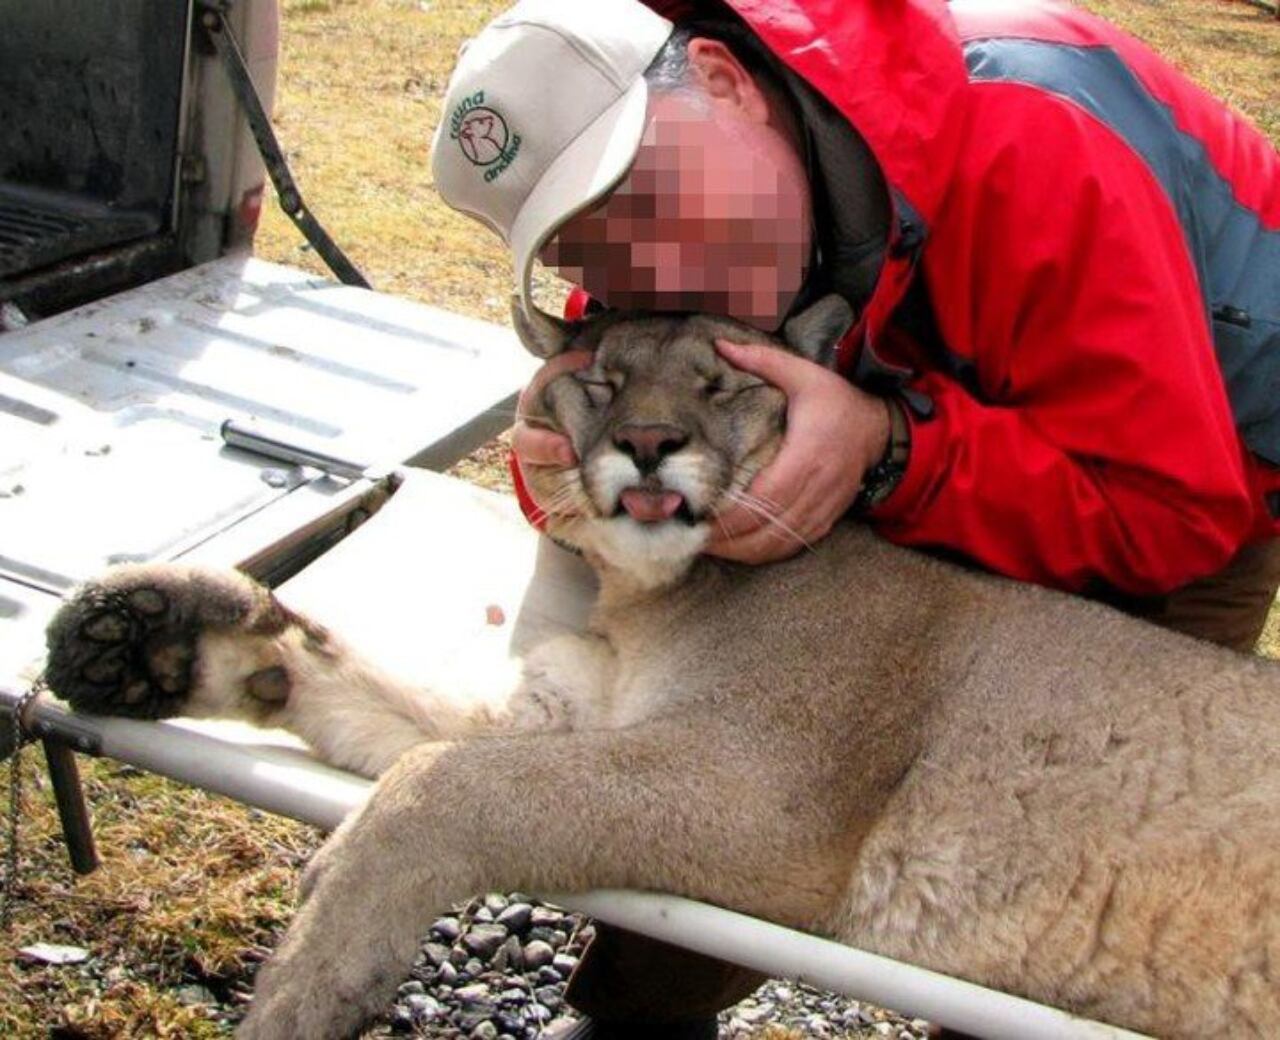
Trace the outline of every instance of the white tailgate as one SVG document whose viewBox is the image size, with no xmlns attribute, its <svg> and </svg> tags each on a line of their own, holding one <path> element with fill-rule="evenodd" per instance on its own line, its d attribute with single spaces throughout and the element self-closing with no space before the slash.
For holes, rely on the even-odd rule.
<svg viewBox="0 0 1280 1040">
<path fill-rule="evenodd" d="M 228 257 L 0 336 L 0 645 L 0 685 L 13 681 L 12 660 L 41 650 L 31 642 L 63 591 L 111 562 L 189 555 L 230 564 L 255 560 L 269 573 L 269 551 L 305 531 L 312 539 L 342 537 L 325 531 L 369 499 L 374 486 L 368 479 L 335 476 L 223 444 L 220 429 L 226 419 L 249 425 L 273 439 L 368 465 L 415 464 L 443 468 L 510 424 L 515 396 L 537 366 L 508 329 L 390 296 L 332 283 L 306 273 L 246 257 Z"/>
</svg>

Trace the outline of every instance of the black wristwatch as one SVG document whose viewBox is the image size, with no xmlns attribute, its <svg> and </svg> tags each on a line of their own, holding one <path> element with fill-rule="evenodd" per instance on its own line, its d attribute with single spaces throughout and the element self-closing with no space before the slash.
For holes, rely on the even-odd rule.
<svg viewBox="0 0 1280 1040">
<path fill-rule="evenodd" d="M 905 473 L 910 451 L 910 427 L 903 404 L 896 396 L 884 397 L 890 420 L 890 434 L 884 452 L 879 461 L 864 474 L 862 484 L 853 504 L 852 511 L 859 516 L 865 515 L 888 498 L 898 485 Z"/>
</svg>

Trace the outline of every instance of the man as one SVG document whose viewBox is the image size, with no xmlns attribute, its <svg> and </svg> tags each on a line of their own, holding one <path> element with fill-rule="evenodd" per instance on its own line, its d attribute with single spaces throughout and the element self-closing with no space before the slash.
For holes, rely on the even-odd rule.
<svg viewBox="0 0 1280 1040">
<path fill-rule="evenodd" d="M 1245 650 L 1255 645 L 1280 580 L 1280 156 L 1263 136 L 1112 26 L 1055 2 L 746 0 L 642 5 L 634 0 L 525 0 L 464 50 L 446 99 L 432 163 L 442 197 L 500 233 L 513 247 L 520 304 L 531 309 L 530 270 L 536 255 L 584 288 L 569 301 L 577 317 L 588 294 L 598 306 L 719 311 L 772 331 L 805 302 L 833 289 L 849 299 L 860 319 L 841 347 L 838 374 L 766 347 L 722 348 L 727 359 L 782 387 L 790 399 L 785 447 L 750 490 L 776 510 L 776 524 L 742 511 L 727 512 L 708 552 L 754 564 L 780 558 L 821 537 L 851 508 L 896 543 L 942 550 L 1008 576 L 1105 598 L 1163 624 Z M 723 967 L 604 933 L 575 978 L 570 997 L 600 1018 L 666 1024 L 633 1035 L 714 1036 L 713 1011 L 737 998 L 753 979 Z M 573 463 L 564 439 L 520 427 L 514 444 L 519 467 Z M 584 1024 L 582 1036 L 629 1036 L 621 1022 Z M 568 356 L 548 364 L 533 387 L 585 360 Z"/>
</svg>

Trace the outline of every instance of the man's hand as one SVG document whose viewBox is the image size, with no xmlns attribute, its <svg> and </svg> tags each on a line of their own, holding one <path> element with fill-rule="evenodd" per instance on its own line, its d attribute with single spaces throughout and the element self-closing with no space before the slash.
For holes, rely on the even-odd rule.
<svg viewBox="0 0 1280 1040">
<path fill-rule="evenodd" d="M 530 383 L 520 395 L 517 406 L 517 422 L 513 431 L 512 444 L 514 454 L 522 472 L 527 474 L 530 468 L 543 467 L 561 469 L 574 466 L 578 461 L 568 437 L 527 423 L 524 419 L 530 403 L 536 400 L 548 383 L 561 376 L 589 365 L 593 358 L 592 352 L 577 350 L 567 352 L 551 359 L 539 369 Z M 526 480 L 525 485 L 538 508 L 546 514 L 548 503 L 537 500 L 530 482 Z"/>
<path fill-rule="evenodd" d="M 786 558 L 823 537 L 851 505 L 862 483 L 863 474 L 882 457 L 891 431 L 886 402 L 857 388 L 836 373 L 776 347 L 717 341 L 717 349 L 728 362 L 777 386 L 788 396 L 787 428 L 778 456 L 755 477 L 747 492 L 755 504 L 751 508 L 737 503 L 721 514 L 706 551 L 720 557 L 755 564 Z"/>
</svg>

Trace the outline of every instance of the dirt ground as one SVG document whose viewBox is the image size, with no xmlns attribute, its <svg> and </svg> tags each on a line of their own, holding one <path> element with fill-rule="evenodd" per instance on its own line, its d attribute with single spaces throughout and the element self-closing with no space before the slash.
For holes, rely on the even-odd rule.
<svg viewBox="0 0 1280 1040">
<path fill-rule="evenodd" d="M 299 868 L 319 840 L 313 830 L 104 761 L 83 763 L 104 866 L 89 878 L 75 878 L 67 867 L 47 785 L 31 751 L 25 757 L 26 800 L 17 915 L 0 960 L 0 1036 L 15 1038 L 211 1037 L 226 1034 L 228 1013 L 244 1001 L 253 969 L 290 917 Z M 276 111 L 277 130 L 310 206 L 377 288 L 490 320 L 505 321 L 507 258 L 497 241 L 442 205 L 433 191 L 426 154 L 457 45 L 508 3 L 493 0 L 283 0 L 282 61 Z M 1230 0 L 1088 0 L 1087 5 L 1145 39 L 1213 93 L 1228 99 L 1280 143 L 1280 25 L 1257 7 Z M 325 273 L 279 210 L 267 211 L 257 243 L 261 257 Z M 83 964 L 59 968 L 27 964 L 14 956 L 18 948 L 37 941 L 83 946 L 92 956 Z M 458 468 L 466 478 L 502 486 L 505 450 L 496 443 Z M 1280 612 L 1273 612 L 1265 647 L 1280 658 Z"/>
</svg>

